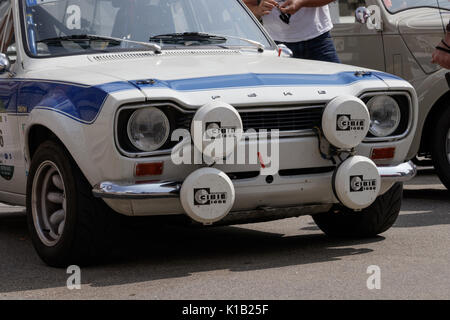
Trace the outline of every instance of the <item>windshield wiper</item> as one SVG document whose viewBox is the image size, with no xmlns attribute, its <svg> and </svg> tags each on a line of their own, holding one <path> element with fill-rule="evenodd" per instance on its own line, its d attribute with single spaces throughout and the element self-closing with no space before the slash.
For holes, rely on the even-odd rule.
<svg viewBox="0 0 450 320">
<path fill-rule="evenodd" d="M 131 40 L 123 39 L 113 37 L 85 34 L 81 34 L 79 35 L 74 35 L 64 36 L 39 40 L 38 42 L 48 43 L 64 41 L 81 41 L 85 40 L 96 41 L 113 41 L 119 43 L 123 42 L 141 45 L 149 48 L 157 54 L 161 53 L 162 48 L 158 44 L 152 43 L 143 42 Z"/>
<path fill-rule="evenodd" d="M 227 41 L 227 39 L 236 39 L 250 44 L 258 48 L 258 52 L 264 52 L 264 45 L 256 41 L 244 38 L 234 36 L 214 34 L 209 33 L 195 32 L 186 32 L 184 33 L 176 33 L 164 34 L 153 36 L 148 40 L 153 41 L 159 41 L 163 43 L 174 44 L 190 42 L 205 42 L 214 44 L 215 43 L 223 43 Z"/>
<path fill-rule="evenodd" d="M 186 32 L 184 33 L 179 33 L 163 34 L 154 36 L 150 38 L 150 41 L 160 41 L 164 43 L 173 44 L 183 43 L 188 42 L 194 42 L 219 43 L 223 43 L 227 41 L 225 37 L 208 34 L 204 33 L 190 32 Z"/>
</svg>

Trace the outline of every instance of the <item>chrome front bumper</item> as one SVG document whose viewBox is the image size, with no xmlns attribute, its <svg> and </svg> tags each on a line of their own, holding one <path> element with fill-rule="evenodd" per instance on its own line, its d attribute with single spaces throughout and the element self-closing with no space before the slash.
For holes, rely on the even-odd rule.
<svg viewBox="0 0 450 320">
<path fill-rule="evenodd" d="M 130 182 L 103 182 L 94 186 L 93 193 L 95 197 L 106 199 L 129 200 L 163 199 L 179 199 L 179 195 L 182 183 L 181 182 L 167 181 L 163 181 L 161 182 L 140 183 Z M 416 175 L 417 171 L 416 166 L 411 162 L 407 162 L 396 166 L 380 166 L 378 168 L 383 184 L 409 181 Z"/>
<path fill-rule="evenodd" d="M 93 191 L 94 196 L 99 198 L 110 199 L 142 200 L 143 199 L 158 199 L 179 198 L 179 194 L 181 189 L 181 183 L 167 181 L 165 182 L 160 182 L 140 183 L 140 184 L 124 182 L 103 182 L 94 186 Z"/>
</svg>

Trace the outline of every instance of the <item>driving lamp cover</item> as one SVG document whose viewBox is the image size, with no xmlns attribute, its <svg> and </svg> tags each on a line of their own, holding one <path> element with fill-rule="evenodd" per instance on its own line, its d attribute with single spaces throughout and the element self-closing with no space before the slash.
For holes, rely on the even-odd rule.
<svg viewBox="0 0 450 320">
<path fill-rule="evenodd" d="M 243 133 L 243 127 L 242 120 L 238 112 L 233 106 L 221 101 L 217 101 L 206 104 L 198 110 L 194 116 L 191 127 L 191 134 L 196 148 L 205 156 L 214 160 L 224 159 L 233 153 L 238 142 L 242 139 Z"/>
<path fill-rule="evenodd" d="M 374 162 L 368 158 L 361 156 L 353 156 L 342 163 L 337 169 L 333 178 L 333 186 L 336 196 L 341 203 L 348 208 L 355 210 L 360 210 L 368 207 L 375 201 L 379 194 L 381 185 L 381 178 L 378 170 Z"/>
<path fill-rule="evenodd" d="M 322 130 L 327 140 L 334 146 L 339 149 L 351 149 L 359 145 L 367 135 L 370 127 L 370 115 L 368 109 L 362 100 L 353 96 L 339 96 L 329 102 L 324 111 L 322 118 Z"/>
<path fill-rule="evenodd" d="M 230 178 L 223 172 L 214 168 L 203 168 L 194 172 L 186 178 L 181 188 L 180 195 L 181 203 L 187 215 L 195 221 L 205 224 L 211 224 L 220 220 L 228 214 L 234 205 L 235 199 L 235 191 L 234 186 Z"/>
</svg>

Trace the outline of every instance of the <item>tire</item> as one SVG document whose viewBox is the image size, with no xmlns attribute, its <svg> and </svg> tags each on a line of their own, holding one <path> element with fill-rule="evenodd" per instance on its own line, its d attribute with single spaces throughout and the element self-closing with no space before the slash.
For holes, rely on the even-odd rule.
<svg viewBox="0 0 450 320">
<path fill-rule="evenodd" d="M 396 183 L 390 190 L 383 195 L 378 197 L 374 203 L 369 207 L 359 212 L 356 212 L 350 209 L 342 207 L 335 208 L 325 213 L 317 214 L 312 216 L 315 222 L 322 231 L 329 236 L 346 237 L 373 237 L 386 231 L 394 224 L 398 217 L 401 207 L 403 191 L 403 183 Z"/>
<path fill-rule="evenodd" d="M 54 267 L 66 267 L 70 265 L 76 265 L 83 266 L 97 262 L 108 250 L 108 237 L 112 234 L 119 224 L 119 215 L 110 209 L 102 200 L 94 198 L 91 191 L 91 187 L 65 148 L 55 141 L 47 141 L 40 145 L 33 156 L 27 181 L 27 222 L 33 244 L 40 258 L 48 265 Z"/>
<path fill-rule="evenodd" d="M 432 134 L 431 145 L 432 160 L 438 175 L 443 184 L 450 190 L 450 105 L 439 117 L 436 122 L 435 128 Z"/>
</svg>

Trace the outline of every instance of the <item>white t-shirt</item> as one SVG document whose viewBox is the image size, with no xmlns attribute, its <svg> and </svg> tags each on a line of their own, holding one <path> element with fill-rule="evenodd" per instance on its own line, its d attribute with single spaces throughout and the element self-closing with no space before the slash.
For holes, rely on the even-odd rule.
<svg viewBox="0 0 450 320">
<path fill-rule="evenodd" d="M 284 23 L 279 17 L 281 13 L 278 8 L 273 9 L 271 13 L 263 17 L 263 22 L 264 26 L 274 40 L 282 42 L 296 42 L 309 40 L 317 37 L 331 30 L 333 26 L 328 5 L 327 6 L 312 8 L 301 8 L 298 12 L 291 16 L 289 24 Z M 280 4 L 285 1 L 277 0 Z"/>
</svg>

